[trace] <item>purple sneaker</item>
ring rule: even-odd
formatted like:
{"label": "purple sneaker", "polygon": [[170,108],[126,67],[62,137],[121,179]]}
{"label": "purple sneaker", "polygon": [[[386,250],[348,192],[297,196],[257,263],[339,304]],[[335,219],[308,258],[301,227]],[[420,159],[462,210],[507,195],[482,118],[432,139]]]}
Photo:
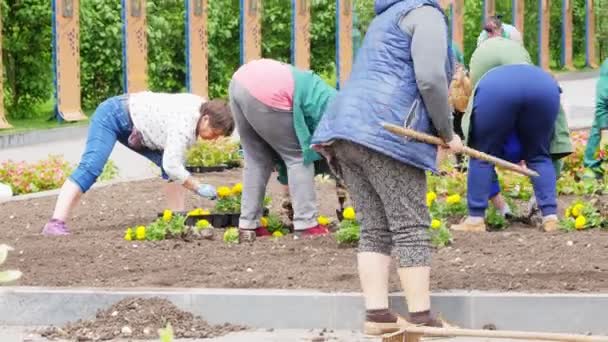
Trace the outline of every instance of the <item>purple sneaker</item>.
{"label": "purple sneaker", "polygon": [[57,219],[51,219],[44,227],[42,233],[43,235],[48,236],[60,236],[69,235],[70,233],[64,221]]}

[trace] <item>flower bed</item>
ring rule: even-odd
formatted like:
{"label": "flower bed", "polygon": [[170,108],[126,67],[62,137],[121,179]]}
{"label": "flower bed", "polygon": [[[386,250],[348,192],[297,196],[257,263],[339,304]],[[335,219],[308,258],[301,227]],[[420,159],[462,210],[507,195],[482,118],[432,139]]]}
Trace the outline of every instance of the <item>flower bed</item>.
{"label": "flower bed", "polygon": [[[17,269],[25,274],[16,285],[100,287],[168,287],[317,289],[331,291],[360,291],[357,272],[356,256],[357,250],[337,243],[335,236],[294,239],[291,234],[282,238],[258,239],[252,244],[223,243],[224,229],[214,229],[214,240],[198,239],[193,237],[159,240],[123,240],[126,228],[150,223],[157,219],[158,208],[165,202],[158,192],[163,183],[160,178],[138,182],[128,182],[92,190],[75,210],[69,224],[73,235],[50,240],[39,233],[53,209],[55,198],[47,197],[0,204],[5,219],[0,222],[0,234],[15,250],[0,269]],[[606,277],[608,270],[608,230],[592,229],[547,233],[514,223],[508,229],[491,233],[475,234],[454,232],[450,245],[434,250],[432,286],[434,290],[455,289],[556,292],[608,292]],[[317,193],[320,214],[332,219],[336,226],[335,209],[336,197],[334,184],[320,182]],[[206,175],[205,181],[216,186],[238,183],[242,172],[235,170]],[[271,213],[279,212],[283,188],[276,182],[270,182],[267,194],[273,198],[270,208]],[[190,208],[213,208],[213,202],[188,195],[186,206]],[[577,200],[574,196],[561,196],[559,201],[561,214]],[[390,289],[399,290],[399,280],[393,276]],[[446,195],[438,194],[436,201],[446,203]]]}
{"label": "flower bed", "polygon": [[[5,161],[0,164],[0,182],[10,186],[14,195],[18,195],[56,189],[61,187],[75,167],[60,156],[49,156],[48,158],[37,162],[30,163],[22,161],[18,162],[10,160]],[[98,181],[107,181],[115,178],[118,174],[118,169],[112,160],[108,160]]]}

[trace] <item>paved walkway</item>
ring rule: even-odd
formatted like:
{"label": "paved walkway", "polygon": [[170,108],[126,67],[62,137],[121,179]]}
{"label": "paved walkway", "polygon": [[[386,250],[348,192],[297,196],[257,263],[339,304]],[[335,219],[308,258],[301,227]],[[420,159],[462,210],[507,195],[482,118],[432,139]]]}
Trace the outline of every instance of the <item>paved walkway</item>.
{"label": "paved walkway", "polygon": [[[250,342],[380,342],[381,338],[373,338],[367,337],[359,333],[351,331],[339,331],[321,332],[321,330],[284,330],[270,331],[261,330],[257,331],[235,333],[216,338],[206,339],[176,339],[175,342],[241,342],[245,341]],[[47,342],[50,341],[37,335],[31,333],[32,328],[22,327],[4,327],[0,326],[0,341],[5,342]],[[481,338],[429,338],[424,340],[428,341],[447,342],[512,342],[524,340],[491,339]],[[120,342],[126,342],[131,340],[121,339],[111,341]],[[154,340],[142,340],[140,341],[158,342],[158,339]],[[56,342],[68,342],[61,340],[53,340]]]}
{"label": "paved walkway", "polygon": [[[23,160],[31,162],[47,158],[48,154],[62,155],[69,162],[74,164],[78,163],[84,149],[86,141],[86,136],[81,136],[49,143],[41,144],[5,149],[0,151],[0,161],[7,160]],[[122,179],[142,179],[157,176],[160,171],[154,164],[144,157],[138,154],[133,152],[118,142],[109,158],[116,164],[119,169],[119,177]]]}
{"label": "paved walkway", "polygon": [[[595,91],[596,78],[589,78],[585,79],[561,81],[563,92],[562,100],[569,120],[569,124],[571,128],[589,127],[592,122],[594,113]],[[16,160],[36,161],[45,158],[50,154],[61,154],[71,163],[78,163],[86,141],[84,130],[79,130],[77,136],[66,137],[62,140],[46,143],[0,150],[0,161],[9,159]],[[144,158],[118,143],[110,157],[117,165],[120,171],[119,179],[140,179],[158,176],[158,168]]]}
{"label": "paved walkway", "polygon": [[594,117],[595,101],[595,89],[598,78],[589,78],[580,80],[564,81],[560,83],[563,91],[562,98],[562,102],[568,118],[570,128],[579,128],[590,127]]}

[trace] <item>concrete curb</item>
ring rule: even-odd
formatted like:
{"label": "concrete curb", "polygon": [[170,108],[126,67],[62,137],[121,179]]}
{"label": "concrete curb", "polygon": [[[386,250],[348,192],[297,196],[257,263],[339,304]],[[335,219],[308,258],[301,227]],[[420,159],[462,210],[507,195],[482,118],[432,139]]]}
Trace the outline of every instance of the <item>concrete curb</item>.
{"label": "concrete curb", "polygon": [[64,127],[41,130],[28,131],[9,134],[0,134],[0,149],[5,149],[38,144],[82,137],[87,136],[88,125],[77,125],[79,126]]}
{"label": "concrete curb", "polygon": [[[297,329],[325,328],[332,329],[360,329],[362,322],[363,303],[360,293],[328,293],[316,291],[257,289],[187,289],[169,288],[149,289],[143,288],[121,289],[55,288],[23,287],[0,287],[0,325],[57,325],[76,320],[93,318],[98,309],[106,308],[122,298],[130,296],[145,297],[157,296],[169,299],[182,309],[201,316],[211,323],[229,322],[258,328]],[[444,318],[464,328],[481,328],[487,324],[493,324],[499,329],[533,331],[608,334],[608,294],[536,294],[475,292],[455,291],[434,294],[432,300],[434,310],[441,312]],[[393,294],[390,298],[391,306],[402,313],[405,307],[401,294]]]}

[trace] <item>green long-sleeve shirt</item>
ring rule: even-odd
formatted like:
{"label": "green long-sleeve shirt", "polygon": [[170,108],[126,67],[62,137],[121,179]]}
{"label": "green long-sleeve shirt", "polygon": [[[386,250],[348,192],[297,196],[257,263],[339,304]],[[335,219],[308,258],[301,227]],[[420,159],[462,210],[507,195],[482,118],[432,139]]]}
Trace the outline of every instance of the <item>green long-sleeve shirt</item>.
{"label": "green long-sleeve shirt", "polygon": [[598,126],[603,129],[604,128],[608,128],[608,58],[603,63],[600,69],[600,76],[596,88],[596,98],[595,117],[598,121]]}
{"label": "green long-sleeve shirt", "polygon": [[596,86],[596,93],[595,114],[593,123],[590,132],[584,155],[584,165],[589,168],[596,169],[600,166],[601,162],[597,159],[595,155],[599,147],[601,138],[601,129],[608,129],[608,59],[606,59],[601,66],[599,79]]}
{"label": "green long-sleeve shirt", "polygon": [[[301,147],[305,164],[315,163],[315,167],[316,173],[326,173],[328,168],[324,163],[324,159],[311,148],[311,138],[318,124],[321,119],[327,104],[336,94],[336,90],[323,81],[319,76],[310,71],[305,71],[292,67],[292,73],[294,80],[293,113],[294,129]],[[278,181],[283,184],[288,184],[287,170],[283,161],[275,155],[277,169],[279,174]]]}

